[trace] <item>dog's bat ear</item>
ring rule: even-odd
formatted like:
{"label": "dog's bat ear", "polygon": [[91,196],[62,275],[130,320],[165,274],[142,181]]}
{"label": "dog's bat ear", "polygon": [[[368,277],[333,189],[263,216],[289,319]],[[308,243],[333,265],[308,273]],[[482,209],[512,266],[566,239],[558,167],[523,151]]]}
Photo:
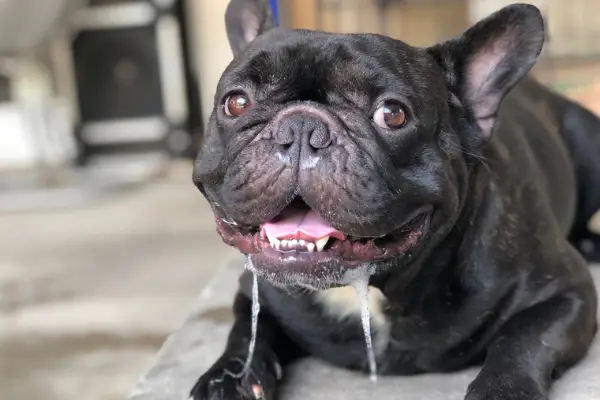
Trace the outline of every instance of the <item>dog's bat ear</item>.
{"label": "dog's bat ear", "polygon": [[534,6],[525,4],[515,4],[504,8],[477,23],[461,35],[444,43],[439,44],[428,49],[444,70],[450,88],[468,108],[481,133],[480,138],[483,142],[487,142],[492,134],[500,104],[505,96],[533,67],[542,49],[545,37],[543,19],[539,9]]}
{"label": "dog's bat ear", "polygon": [[242,53],[246,48],[257,36],[266,31],[276,26],[272,14],[270,6],[267,0],[231,0],[226,8],[225,19],[226,29],[230,46],[235,57]]}

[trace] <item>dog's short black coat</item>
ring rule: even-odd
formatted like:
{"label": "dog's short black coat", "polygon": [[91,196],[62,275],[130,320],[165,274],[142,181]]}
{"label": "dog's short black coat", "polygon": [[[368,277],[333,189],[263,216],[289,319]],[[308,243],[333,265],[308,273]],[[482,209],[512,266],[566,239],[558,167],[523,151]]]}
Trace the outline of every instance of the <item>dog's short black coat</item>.
{"label": "dog's short black coat", "polygon": [[[254,231],[298,197],[341,232],[365,240],[389,236],[422,210],[427,221],[419,232],[419,243],[407,250],[374,255],[370,261],[374,341],[379,374],[410,374],[455,370],[479,363],[484,367],[466,393],[467,400],[547,400],[551,381],[584,356],[596,332],[596,293],[586,262],[576,248],[582,239],[600,242],[588,229],[587,222],[600,206],[600,121],[590,112],[542,86],[527,75],[541,51],[545,31],[540,13],[533,5],[512,5],[497,12],[456,38],[429,48],[417,48],[381,35],[346,35],[274,28],[267,5],[259,0],[232,0],[225,19],[235,58],[220,80],[205,140],[194,169],[194,181],[213,207],[223,239],[249,255],[260,278],[260,313],[256,349],[248,376],[236,378],[247,355],[251,320],[251,275],[244,273],[234,305],[235,321],[223,355],[192,389],[193,399],[254,399],[261,390],[266,398],[273,400],[282,367],[301,356],[314,355],[342,367],[367,371],[366,351],[359,316],[352,313],[352,299],[342,296],[345,273],[358,267],[357,261],[329,251],[314,255],[315,263],[264,254]],[[374,123],[373,113],[390,99],[403,107],[407,122],[391,130]],[[228,116],[226,105],[233,95],[241,95],[248,112]],[[315,288],[298,292],[294,287]]]}

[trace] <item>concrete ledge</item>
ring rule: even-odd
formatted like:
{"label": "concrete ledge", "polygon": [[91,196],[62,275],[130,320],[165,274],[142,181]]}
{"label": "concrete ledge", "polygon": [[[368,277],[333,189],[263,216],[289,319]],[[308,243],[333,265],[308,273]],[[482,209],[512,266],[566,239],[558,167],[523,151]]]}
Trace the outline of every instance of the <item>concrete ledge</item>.
{"label": "concrete ledge", "polygon": [[[222,352],[231,322],[230,308],[237,285],[237,279],[242,269],[243,261],[222,269],[206,287],[188,319],[181,328],[170,336],[159,353],[156,362],[145,376],[140,379],[128,400],[188,400],[190,389],[202,373],[209,368]],[[288,377],[281,393],[281,400],[365,399],[373,396],[377,398],[411,400],[463,400],[467,386],[477,374],[477,368],[451,374],[430,374],[413,377],[382,378],[374,385],[370,383],[367,376],[333,368],[318,361],[309,359],[298,363],[286,371]],[[583,362],[571,370],[555,384],[551,400],[600,400],[600,336]],[[592,267],[595,280],[600,288],[600,266]]]}

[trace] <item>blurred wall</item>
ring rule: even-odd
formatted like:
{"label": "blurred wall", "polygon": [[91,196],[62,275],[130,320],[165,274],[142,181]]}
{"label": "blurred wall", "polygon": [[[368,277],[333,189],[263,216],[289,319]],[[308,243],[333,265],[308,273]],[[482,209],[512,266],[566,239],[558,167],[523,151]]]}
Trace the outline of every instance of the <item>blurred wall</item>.
{"label": "blurred wall", "polygon": [[[219,77],[232,58],[227,39],[224,23],[224,14],[229,0],[186,0],[189,13],[192,41],[192,56],[201,86],[201,96],[203,119],[207,121],[213,106],[213,97]],[[454,6],[435,7],[414,5],[396,5],[390,8],[386,20],[390,34],[418,45],[430,44],[442,38],[446,38],[460,31],[465,26],[466,12],[463,1],[453,0]],[[316,29],[318,17],[325,30],[343,32],[380,32],[381,28],[380,24],[381,20],[373,0],[343,0],[340,9],[318,13],[316,9],[317,0],[281,0],[282,6],[287,12],[282,16],[290,27]]]}
{"label": "blurred wall", "polygon": [[[186,0],[189,13],[192,41],[192,56],[201,86],[201,96],[203,119],[207,121],[213,106],[213,97],[219,77],[232,58],[227,39],[224,23],[224,14],[229,0]],[[451,0],[455,4],[439,7],[412,5],[395,5],[388,10],[386,20],[390,35],[403,38],[416,45],[430,44],[442,38],[446,38],[460,31],[465,26],[466,12],[463,1]],[[288,15],[282,15],[290,27],[316,29],[319,18],[324,30],[343,32],[381,32],[381,19],[373,0],[349,0],[341,1],[342,8],[318,13],[316,0],[282,0],[282,9],[286,9]]]}
{"label": "blurred wall", "polygon": [[429,1],[397,2],[391,5],[386,15],[387,34],[392,37],[397,38],[415,46],[429,46],[456,36],[469,26],[468,15],[468,2],[463,0],[449,0],[447,1]]}
{"label": "blurred wall", "polygon": [[[588,57],[592,55],[600,54],[600,16],[598,12],[600,5],[600,0],[529,0],[523,2],[535,5],[542,11],[546,20],[546,29],[550,38],[546,47],[547,54],[559,57]],[[470,15],[471,21],[476,21],[504,6],[514,3],[514,0],[470,0]]]}
{"label": "blurred wall", "polygon": [[[288,25],[294,28],[316,29],[320,25],[323,30],[342,32],[381,32],[383,21],[388,35],[419,46],[426,46],[453,36],[472,23],[504,6],[516,2],[513,0],[446,0],[399,2],[390,7],[382,18],[375,5],[376,0],[355,0],[323,1],[322,4],[338,4],[339,8],[334,7],[321,12],[317,10],[317,0],[280,0],[286,15],[281,15]],[[232,58],[224,26],[224,14],[229,0],[187,0],[190,13],[193,40],[192,53],[201,86],[201,96],[203,117],[206,122],[213,106],[213,96],[220,75]],[[600,4],[600,0],[530,0],[524,2],[537,5],[546,16],[551,39],[545,50],[551,56],[584,57],[600,55],[600,13],[596,12]]]}
{"label": "blurred wall", "polygon": [[468,0],[424,0],[402,1],[393,2],[385,9],[380,8],[378,0],[286,0],[290,5],[289,25],[295,28],[320,29],[327,31],[340,32],[358,32],[381,33],[399,39],[416,46],[427,46],[449,38],[459,33],[468,26]]}
{"label": "blurred wall", "polygon": [[186,0],[189,12],[191,36],[191,54],[201,87],[202,112],[204,121],[207,122],[213,106],[213,96],[221,74],[233,57],[228,42],[224,22],[224,16],[228,1],[224,0]]}

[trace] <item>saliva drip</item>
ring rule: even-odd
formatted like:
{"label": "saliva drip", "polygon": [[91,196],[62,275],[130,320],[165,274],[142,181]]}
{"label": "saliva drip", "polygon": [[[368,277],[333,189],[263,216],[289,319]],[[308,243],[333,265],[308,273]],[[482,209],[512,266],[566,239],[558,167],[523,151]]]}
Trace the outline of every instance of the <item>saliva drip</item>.
{"label": "saliva drip", "polygon": [[358,277],[352,283],[358,295],[361,307],[361,317],[365,340],[368,364],[370,373],[370,379],[373,383],[377,381],[377,368],[374,350],[372,343],[370,320],[370,312],[368,302],[368,294],[369,288],[368,284],[369,280],[369,275],[366,270],[364,276]]}
{"label": "saliva drip", "polygon": [[246,267],[248,269],[253,273],[252,302],[251,311],[251,338],[249,344],[248,353],[242,372],[236,377],[241,377],[246,375],[250,370],[256,344],[258,322],[258,318],[260,310],[259,296],[258,279],[256,273],[252,269],[252,265],[250,260],[248,257],[248,263]]}
{"label": "saliva drip", "polygon": [[[352,276],[351,283],[357,293],[361,307],[361,318],[365,340],[368,364],[370,373],[370,379],[373,383],[377,381],[377,366],[372,342],[370,322],[370,312],[368,302],[369,283],[370,269],[366,267],[361,272],[360,276]],[[252,304],[251,310],[252,314],[251,319],[251,338],[249,343],[248,354],[242,371],[237,377],[245,376],[249,372],[254,354],[256,343],[258,323],[258,318],[260,310],[258,280],[256,273],[253,270],[253,266],[249,256],[245,268],[253,273]]]}

